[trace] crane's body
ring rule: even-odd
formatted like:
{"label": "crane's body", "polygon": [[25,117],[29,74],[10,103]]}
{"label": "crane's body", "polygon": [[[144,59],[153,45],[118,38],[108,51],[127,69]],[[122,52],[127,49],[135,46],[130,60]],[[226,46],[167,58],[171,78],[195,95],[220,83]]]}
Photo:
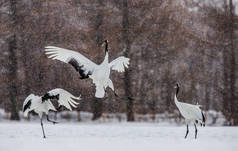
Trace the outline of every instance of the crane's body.
{"label": "crane's body", "polygon": [[109,86],[114,92],[114,89],[112,81],[110,79],[110,68],[108,60],[108,52],[106,52],[106,55],[104,60],[95,70],[92,74],[93,75],[89,75],[89,78],[91,78],[96,87],[96,91],[95,96],[98,98],[103,98],[105,94],[105,89]]}
{"label": "crane's body", "polygon": [[[27,101],[25,101],[23,106],[26,108],[23,108],[24,116],[27,117],[29,112],[34,110],[34,112],[38,114],[41,119],[43,115],[44,114],[48,115],[48,114],[50,110],[53,111],[57,111],[50,100],[45,100],[47,101],[42,102],[42,97],[32,94],[30,95],[25,99]],[[30,102],[30,106],[29,108],[29,104]],[[27,106],[25,105],[28,104]]]}
{"label": "crane's body", "polygon": [[176,95],[175,97],[175,103],[178,108],[180,112],[183,117],[187,117],[185,118],[188,122],[192,121],[190,122],[194,122],[198,121],[199,123],[203,123],[203,118],[201,112],[202,114],[201,108],[200,110],[200,105],[196,105],[180,102],[178,101]]}
{"label": "crane's body", "polygon": [[177,82],[175,89],[176,87],[176,93],[174,97],[174,101],[181,114],[185,119],[185,121],[187,125],[187,131],[185,137],[186,138],[189,131],[188,127],[188,123],[190,122],[194,123],[195,129],[195,139],[197,136],[197,130],[196,123],[200,123],[202,125],[200,126],[205,126],[205,117],[202,110],[200,108],[201,106],[197,104],[196,105],[180,102],[178,101],[177,97],[179,90],[179,85]]}
{"label": "crane's body", "polygon": [[99,98],[103,98],[105,95],[105,91],[107,87],[109,87],[114,91],[115,95],[116,95],[112,81],[110,79],[110,74],[111,70],[115,70],[119,72],[124,72],[126,67],[127,68],[128,68],[129,62],[129,58],[127,58],[123,56],[119,57],[111,62],[109,63],[108,45],[108,41],[106,39],[105,42],[105,56],[104,61],[100,64],[98,65],[91,61],[90,60],[79,53],[71,50],[66,49],[53,46],[47,46],[45,50],[47,55],[49,55],[48,58],[55,60],[55,59],[72,65],[79,74],[81,79],[84,79],[91,78],[96,87],[95,97]]}
{"label": "crane's body", "polygon": [[26,118],[30,112],[33,111],[37,114],[39,115],[41,121],[41,125],[43,133],[43,137],[46,138],[45,135],[42,119],[43,115],[46,115],[48,121],[53,123],[53,124],[57,123],[57,122],[50,120],[48,116],[49,112],[49,111],[53,111],[57,112],[57,110],[54,106],[51,101],[51,99],[56,99],[58,102],[58,108],[62,106],[66,107],[68,110],[72,111],[72,110],[71,106],[75,108],[76,108],[79,103],[76,102],[72,99],[76,99],[78,100],[82,99],[80,97],[76,97],[71,94],[63,89],[57,88],[58,89],[54,89],[48,92],[44,95],[43,96],[39,96],[32,94],[29,95],[25,100],[23,104],[23,113]]}

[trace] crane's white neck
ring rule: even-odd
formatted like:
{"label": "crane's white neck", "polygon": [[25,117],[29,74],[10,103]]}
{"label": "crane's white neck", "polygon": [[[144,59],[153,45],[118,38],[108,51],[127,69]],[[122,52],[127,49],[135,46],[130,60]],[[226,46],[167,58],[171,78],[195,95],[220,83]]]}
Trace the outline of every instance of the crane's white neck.
{"label": "crane's white neck", "polygon": [[108,57],[108,50],[105,54],[105,57],[103,63],[108,63],[109,62]]}
{"label": "crane's white neck", "polygon": [[179,102],[176,95],[175,95],[174,100],[176,105],[178,104],[176,103],[180,103]]}

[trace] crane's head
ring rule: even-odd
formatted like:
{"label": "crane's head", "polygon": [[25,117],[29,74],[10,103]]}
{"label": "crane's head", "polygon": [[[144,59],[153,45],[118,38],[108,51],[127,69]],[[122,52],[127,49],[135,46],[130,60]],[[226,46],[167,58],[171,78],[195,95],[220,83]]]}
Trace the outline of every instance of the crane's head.
{"label": "crane's head", "polygon": [[177,82],[174,88],[176,89],[176,98],[178,95],[179,91],[179,87],[180,87],[178,82]]}
{"label": "crane's head", "polygon": [[32,110],[33,110],[32,107],[32,101],[36,96],[34,94],[30,94],[25,100],[23,104],[23,111],[24,117],[27,117],[29,112]]}
{"label": "crane's head", "polygon": [[105,40],[102,45],[103,46],[105,46],[105,53],[108,52],[108,42],[110,41],[106,40]]}
{"label": "crane's head", "polygon": [[104,42],[105,44],[109,44],[107,43],[110,41],[106,40]]}
{"label": "crane's head", "polygon": [[178,82],[177,82],[174,88],[176,89],[180,87]]}

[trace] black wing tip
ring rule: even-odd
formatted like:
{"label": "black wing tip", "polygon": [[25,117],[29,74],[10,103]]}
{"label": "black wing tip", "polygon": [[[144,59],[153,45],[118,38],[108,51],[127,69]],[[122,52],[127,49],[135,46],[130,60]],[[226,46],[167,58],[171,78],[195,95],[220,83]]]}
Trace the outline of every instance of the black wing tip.
{"label": "black wing tip", "polygon": [[47,93],[43,96],[42,97],[42,102],[44,102],[44,101],[49,99],[50,95],[49,97],[49,93]]}
{"label": "black wing tip", "polygon": [[77,60],[73,58],[72,58],[67,62],[70,64],[74,67],[77,72],[79,72],[80,76],[80,79],[86,79],[90,77],[88,76],[92,74],[89,72],[86,74],[83,72],[86,71],[82,69],[83,67],[83,65],[80,66]]}
{"label": "black wing tip", "polygon": [[42,97],[42,101],[44,101],[50,99],[55,99],[59,100],[59,94],[54,95],[50,95],[48,92]]}
{"label": "black wing tip", "polygon": [[203,126],[205,127],[205,125],[206,119],[204,114],[203,111],[201,111],[202,117]]}
{"label": "black wing tip", "polygon": [[80,73],[80,79],[85,79],[89,78],[89,75],[85,75]]}
{"label": "black wing tip", "polygon": [[26,110],[26,109],[30,108],[31,104],[31,100],[32,102],[31,98],[27,103],[28,104],[24,105],[23,110],[24,113]]}

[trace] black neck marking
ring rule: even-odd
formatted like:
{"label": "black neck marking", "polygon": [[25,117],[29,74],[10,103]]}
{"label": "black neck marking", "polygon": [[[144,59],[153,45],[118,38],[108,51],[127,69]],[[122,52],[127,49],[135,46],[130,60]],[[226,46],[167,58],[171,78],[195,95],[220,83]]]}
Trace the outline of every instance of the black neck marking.
{"label": "black neck marking", "polygon": [[108,52],[108,40],[105,40],[105,53]]}
{"label": "black neck marking", "polygon": [[177,84],[176,95],[177,98],[179,91],[179,86]]}

